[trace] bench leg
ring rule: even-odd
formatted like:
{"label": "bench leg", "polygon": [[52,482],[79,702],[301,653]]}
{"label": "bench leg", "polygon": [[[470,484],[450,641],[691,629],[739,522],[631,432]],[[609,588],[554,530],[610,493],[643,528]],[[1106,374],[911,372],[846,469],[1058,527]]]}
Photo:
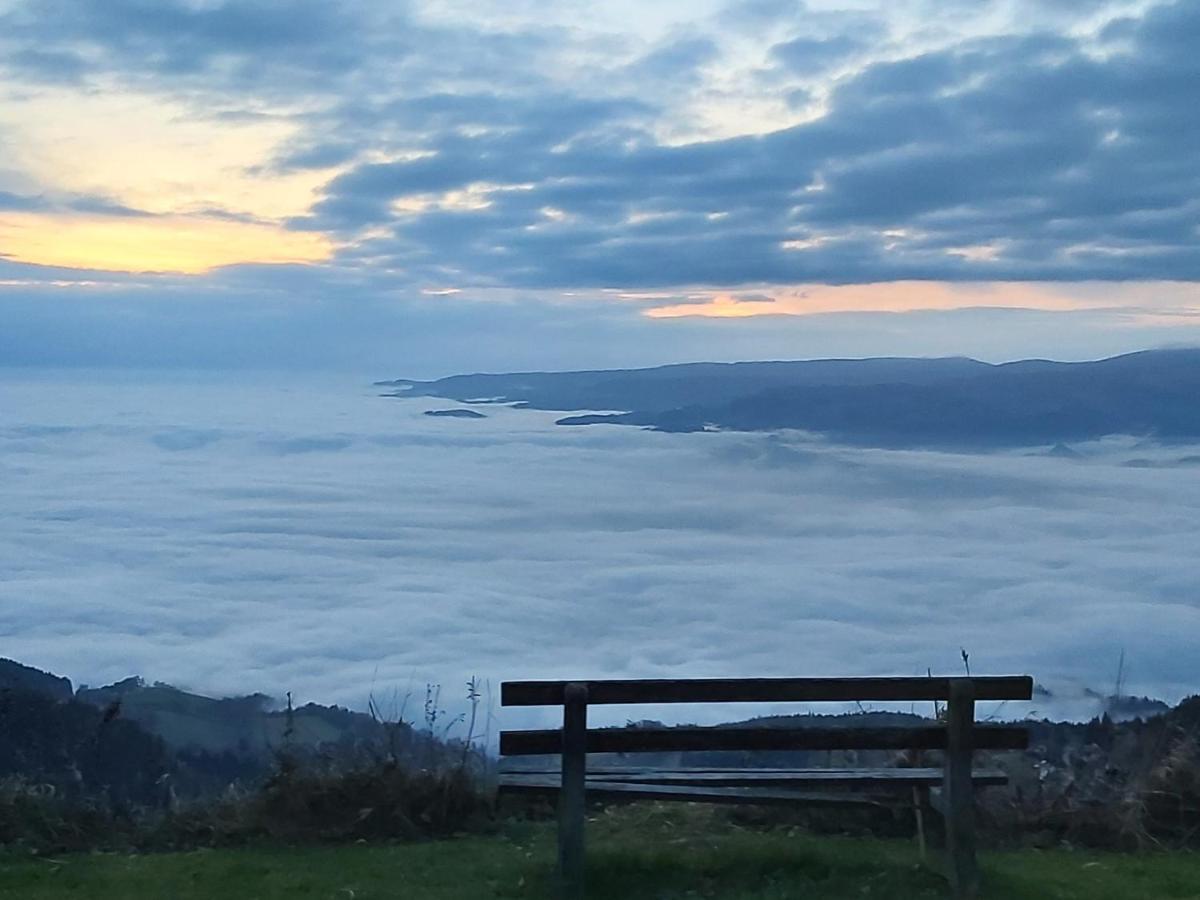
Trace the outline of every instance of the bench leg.
{"label": "bench leg", "polygon": [[914,786],[912,792],[920,862],[924,865],[927,861],[927,842],[924,818],[924,811],[928,804],[928,789],[920,786]]}
{"label": "bench leg", "polygon": [[974,722],[974,690],[972,682],[956,679],[951,682],[947,727],[947,747],[943,793],[949,880],[956,900],[969,900],[978,896],[979,878],[976,857],[972,771],[972,729]]}
{"label": "bench leg", "polygon": [[559,797],[559,877],[563,900],[581,900],[584,896],[584,843],[587,709],[587,689],[585,685],[573,683],[566,686],[564,701],[562,779]]}

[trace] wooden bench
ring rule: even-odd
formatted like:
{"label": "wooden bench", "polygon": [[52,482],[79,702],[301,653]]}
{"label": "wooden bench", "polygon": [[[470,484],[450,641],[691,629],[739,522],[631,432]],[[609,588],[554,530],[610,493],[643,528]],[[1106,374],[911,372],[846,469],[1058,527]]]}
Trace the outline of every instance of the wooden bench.
{"label": "wooden bench", "polygon": [[[940,808],[945,820],[948,877],[957,898],[975,897],[978,889],[974,825],[974,787],[1006,783],[1003,773],[972,770],[973,751],[1025,749],[1029,734],[1020,726],[979,725],[975,721],[975,701],[1029,700],[1032,696],[1032,679],[1026,676],[952,678],[813,678],[559,681],[523,681],[502,683],[501,706],[563,706],[562,729],[501,732],[500,757],[559,755],[562,763],[554,769],[516,769],[502,761],[499,788],[504,793],[557,793],[559,809],[559,872],[564,898],[583,898],[585,796],[754,804],[845,803],[848,790],[874,792],[902,790],[918,797],[940,787]],[[588,705],[763,702],[855,702],[945,701],[945,721],[897,727],[639,727],[587,729]],[[586,754],[706,751],[779,751],[783,750],[942,750],[945,761],[942,768],[857,768],[853,769],[588,767]],[[839,793],[817,793],[812,789],[840,789]]]}

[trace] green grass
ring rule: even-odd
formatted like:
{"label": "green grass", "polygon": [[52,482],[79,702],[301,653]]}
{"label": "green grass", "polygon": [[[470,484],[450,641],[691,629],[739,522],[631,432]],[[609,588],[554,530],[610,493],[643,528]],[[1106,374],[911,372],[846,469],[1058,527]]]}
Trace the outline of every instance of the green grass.
{"label": "green grass", "polygon": [[[543,898],[552,896],[553,827],[545,824],[514,824],[497,835],[408,845],[218,850],[152,855],[100,854],[43,859],[0,854],[0,898],[16,900],[277,900],[289,897],[328,900]],[[919,865],[911,842],[817,837],[780,830],[765,832],[739,828],[711,814],[686,808],[644,806],[598,816],[589,823],[589,898],[596,900],[683,900],[688,897],[727,900],[842,900],[861,897],[906,899],[947,897],[943,880]],[[995,900],[1200,900],[1200,854],[1129,855],[1027,850],[984,854],[985,897]]]}

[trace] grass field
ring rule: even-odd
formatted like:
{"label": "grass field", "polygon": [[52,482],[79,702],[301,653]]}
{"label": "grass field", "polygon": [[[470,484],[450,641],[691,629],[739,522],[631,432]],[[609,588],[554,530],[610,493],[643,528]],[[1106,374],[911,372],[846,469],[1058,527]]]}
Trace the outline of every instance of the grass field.
{"label": "grass field", "polygon": [[[288,897],[327,900],[550,898],[554,831],[547,824],[514,824],[496,835],[408,845],[218,850],[152,855],[100,854],[43,859],[0,854],[0,898],[18,900],[281,900]],[[677,900],[714,897],[723,900],[844,900],[848,898],[934,898],[946,896],[944,881],[916,864],[916,850],[910,842],[816,837],[779,830],[766,832],[741,829],[715,817],[677,807],[642,807],[598,816],[589,825],[589,897],[598,900]],[[1200,854],[1127,855],[1025,850],[984,854],[985,897],[997,900],[1056,898],[1063,900],[1164,900],[1200,897]]]}

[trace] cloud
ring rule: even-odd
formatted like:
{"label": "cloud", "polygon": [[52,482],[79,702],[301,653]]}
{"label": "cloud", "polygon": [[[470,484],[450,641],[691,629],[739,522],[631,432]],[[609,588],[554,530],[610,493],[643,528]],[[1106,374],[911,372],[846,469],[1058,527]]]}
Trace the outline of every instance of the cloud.
{"label": "cloud", "polygon": [[[1133,12],[1110,4],[961,4],[953,17],[915,0],[847,13],[774,0],[657,8],[652,22],[621,23],[625,7],[612,7],[601,28],[575,4],[546,14],[532,4],[481,4],[465,19],[460,5],[325,4],[307,0],[233,2],[11,2],[0,16],[0,62],[9,77],[0,100],[0,139],[13,169],[0,172],[0,209],[6,224],[36,222],[24,247],[7,244],[4,346],[7,360],[61,359],[68,346],[83,360],[220,360],[385,359],[385,338],[428,365],[507,364],[479,335],[501,334],[516,359],[571,366],[565,347],[590,328],[630,345],[623,351],[578,339],[589,359],[652,363],[645,349],[677,346],[704,357],[927,351],[1007,357],[1045,351],[1037,313],[1012,313],[1002,334],[972,334],[969,325],[992,315],[804,321],[781,329],[781,316],[815,312],[809,287],[940,282],[950,285],[1043,282],[1066,294],[1078,284],[1196,283],[1200,262],[1194,36],[1200,24],[1194,4],[1159,2]],[[1123,313],[1080,314],[1066,355],[1096,355],[1182,338],[1188,311],[1153,297]],[[634,319],[653,304],[616,303],[607,291],[680,294],[665,307],[701,306],[720,294],[788,298],[738,310],[779,318],[707,331],[678,319],[658,332]],[[104,275],[98,269],[140,271],[149,265],[165,271],[207,272],[190,280]],[[455,304],[421,305],[421,291],[457,291]],[[95,348],[81,335],[86,322],[113,337]],[[171,313],[132,300],[153,296],[181,305]],[[84,224],[90,229],[76,241],[52,240]],[[224,266],[272,260],[312,265]],[[522,347],[519,331],[549,339]],[[16,267],[17,258],[56,266]]]}
{"label": "cloud", "polygon": [[[888,43],[904,17],[820,14],[793,4],[738,4],[713,18],[644,42],[532,23],[504,30],[487,16],[459,25],[361,0],[333,6],[308,0],[203,4],[120,0],[101,9],[79,0],[53,0],[52,6],[19,4],[3,17],[12,50],[43,53],[40,62],[10,54],[8,65],[22,78],[36,78],[63,58],[63,77],[118,80],[188,101],[203,116],[221,96],[249,111],[276,109],[298,132],[259,167],[264,174],[340,168],[294,229],[331,232],[346,242],[345,264],[401,269],[410,285],[455,278],[463,284],[558,288],[873,282],[891,280],[1198,279],[1195,141],[1200,123],[1191,98],[1196,69],[1190,38],[1200,33],[1200,17],[1189,3],[1161,4],[1093,30],[1047,30],[1007,23],[1007,31]],[[760,98],[787,110],[801,96],[820,107],[817,116],[758,134],[664,143],[660,136],[692,108],[730,90],[702,72],[746,69],[720,25],[737,19],[768,36],[786,30],[767,55],[790,76],[756,83]],[[832,82],[813,82],[809,75],[855,58],[857,66]],[[987,255],[963,255],[958,248],[985,245]]]}
{"label": "cloud", "polygon": [[[980,672],[1029,671],[1049,687],[1108,686],[1119,651],[1126,649],[1130,689],[1175,698],[1195,687],[1189,643],[1200,622],[1194,595],[1200,498],[1193,470],[1175,465],[1197,451],[1116,441],[1078,446],[1079,460],[1023,452],[985,456],[845,449],[789,435],[664,435],[619,428],[555,429],[551,414],[494,407],[486,420],[459,423],[422,416],[429,402],[380,399],[366,384],[340,380],[171,377],[160,382],[61,374],[6,379],[1,449],[7,513],[0,528],[0,621],[9,654],[92,683],[136,673],[218,693],[260,690],[362,705],[368,692],[438,678],[450,687],[476,672],[490,677],[902,674],[957,670],[960,645]],[[1128,467],[1131,458],[1164,465]]]}
{"label": "cloud", "polygon": [[771,56],[790,70],[801,75],[812,75],[827,69],[869,46],[862,38],[849,35],[841,35],[831,38],[825,39],[801,37],[771,47]]}
{"label": "cloud", "polygon": [[0,191],[0,212],[44,212],[67,213],[73,212],[135,218],[150,216],[144,211],[129,207],[102,196],[71,194],[55,196],[21,194],[7,191]]}
{"label": "cloud", "polygon": [[[437,377],[463,372],[629,367],[675,362],[906,355],[969,355],[995,362],[1032,356],[1083,360],[1158,346],[1200,344],[1200,312],[1193,284],[986,285],[877,285],[735,292],[731,304],[714,303],[720,292],[579,292],[485,291],[453,288],[453,280],[429,280],[425,292],[400,290],[387,274],[335,266],[275,265],[225,267],[203,278],[146,274],[135,280],[117,273],[7,264],[0,258],[0,366],[315,370],[349,371],[368,381],[382,372],[413,377]],[[742,318],[706,318],[747,305],[760,315]]]}
{"label": "cloud", "polygon": [[628,67],[627,76],[636,79],[651,79],[652,84],[665,81],[692,81],[698,78],[697,70],[719,58],[721,52],[717,43],[708,37],[695,36],[682,38],[655,49]]}
{"label": "cloud", "polygon": [[221,432],[209,429],[171,428],[150,437],[153,443],[162,449],[172,451],[187,451],[194,450],[204,447],[221,439]]}
{"label": "cloud", "polygon": [[[1195,64],[1175,50],[1179,34],[1200,33],[1200,15],[1187,5],[1152,9],[1128,29],[1127,48],[1098,54],[1092,42],[1059,34],[975,38],[910,58],[874,62],[833,84],[823,116],[770,134],[667,146],[634,129],[619,140],[526,127],[519,119],[503,132],[466,135],[444,131],[427,136],[421,158],[360,166],[330,181],[309,225],[354,235],[362,228],[389,228],[392,236],[363,241],[370,254],[421,270],[427,259],[478,282],[534,287],[725,285],[816,281],[846,283],[900,279],[1037,280],[1200,278],[1194,195],[1199,177],[1189,138],[1200,126],[1190,95]],[[776,46],[776,55],[848,52],[853,38],[799,39]],[[477,203],[405,205],[406,199],[448,196],[474,190]],[[955,248],[987,243],[994,249],[987,257],[964,257]]]}
{"label": "cloud", "polygon": [[[17,7],[0,18],[5,33],[23,49],[7,63],[16,72],[53,81],[80,81],[88,74],[112,70],[149,76],[224,78],[234,82],[252,79],[266,68],[285,69],[292,75],[312,77],[355,65],[350,49],[364,40],[362,15],[367,5],[357,2],[332,5],[312,0],[240,0],[236,3],[195,4],[176,0],[113,0],[100,6],[81,0],[47,0]],[[41,49],[38,42],[48,42],[49,49]]]}
{"label": "cloud", "polygon": [[0,211],[25,211],[38,208],[40,204],[39,198],[26,196],[9,192],[0,192]]}
{"label": "cloud", "polygon": [[[1113,4],[939,4],[910,0],[847,16],[784,0],[664,5],[622,23],[631,4],[605,6],[601,27],[587,4],[446,4],[241,0],[21,0],[0,11],[0,217],[102,222],[105,235],[135,235],[122,265],[138,269],[142,230],[204,221],[226,251],[200,262],[280,258],[246,249],[247,225],[277,249],[282,226],[338,251],[309,264],[225,265],[193,277],[102,271],[97,255],[34,266],[0,255],[0,364],[77,367],[45,376],[4,369],[0,460],[6,515],[0,523],[0,621],[6,652],[89,681],[141,673],[220,693],[262,689],[359,704],[373,684],[488,676],[742,674],[956,671],[959,645],[987,670],[1027,670],[1051,684],[1105,685],[1123,647],[1133,689],[1175,697],[1194,687],[1196,451],[1110,444],[1078,448],[1083,459],[851,451],[789,436],[657,435],[618,429],[556,430],[546,414],[497,408],[475,423],[424,418],[421,404],[380,400],[365,383],[380,376],[803,356],[967,353],[985,358],[1097,356],[1200,336],[1191,285],[1200,279],[1196,5],[1180,1],[1115,13]],[[650,319],[661,307],[683,312],[755,311],[759,317]],[[352,370],[361,380],[333,385],[307,378],[314,369]],[[226,382],[187,379],[178,367],[236,371]],[[83,368],[133,365],[157,372],[123,378]],[[264,388],[247,369],[288,369]]]}

